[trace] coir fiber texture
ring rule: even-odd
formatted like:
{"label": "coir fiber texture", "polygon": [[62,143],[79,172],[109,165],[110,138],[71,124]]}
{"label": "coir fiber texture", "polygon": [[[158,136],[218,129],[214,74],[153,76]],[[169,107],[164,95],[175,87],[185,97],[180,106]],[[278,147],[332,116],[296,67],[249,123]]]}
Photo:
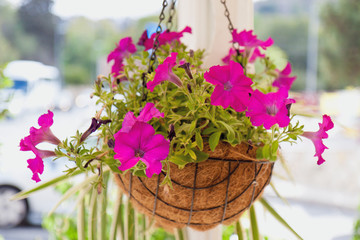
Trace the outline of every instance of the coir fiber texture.
{"label": "coir fiber texture", "polygon": [[268,161],[255,159],[256,153],[256,149],[244,143],[233,147],[225,143],[220,143],[213,153],[208,146],[204,146],[204,151],[210,154],[209,159],[203,162],[187,164],[184,169],[178,169],[177,165],[171,163],[170,171],[173,189],[163,187],[159,185],[165,176],[162,172],[159,176],[155,175],[151,178],[146,178],[134,176],[129,172],[124,175],[119,174],[115,175],[115,180],[122,190],[130,196],[132,204],[138,211],[155,218],[157,224],[167,229],[178,228],[189,226],[197,230],[204,231],[212,228],[220,224],[230,224],[239,219],[241,215],[261,194],[267,184],[269,184],[272,172],[273,163]]}

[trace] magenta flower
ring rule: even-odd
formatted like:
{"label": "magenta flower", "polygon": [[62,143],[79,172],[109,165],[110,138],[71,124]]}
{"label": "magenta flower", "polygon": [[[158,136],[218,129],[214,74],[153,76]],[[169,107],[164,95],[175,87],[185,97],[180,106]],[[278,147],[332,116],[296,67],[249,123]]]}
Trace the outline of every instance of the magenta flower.
{"label": "magenta flower", "polygon": [[204,73],[204,77],[206,81],[216,86],[211,96],[211,104],[216,106],[221,105],[224,109],[230,106],[238,112],[244,111],[247,107],[250,100],[250,95],[253,91],[251,87],[252,83],[252,80],[244,75],[243,69],[240,64],[230,60],[230,64],[225,66],[215,66],[211,67],[209,71]]}
{"label": "magenta flower", "polygon": [[27,159],[28,167],[32,172],[33,173],[32,180],[36,181],[37,182],[41,181],[38,174],[42,174],[44,169],[43,159],[48,157],[55,156],[55,154],[53,151],[43,150],[37,149],[32,141],[31,143],[31,136],[28,136],[21,140],[20,145],[20,150],[23,151],[31,151],[35,154],[35,158],[33,159]]}
{"label": "magenta flower", "polygon": [[159,65],[155,71],[155,75],[153,81],[149,81],[147,84],[147,88],[152,92],[154,89],[154,87],[164,81],[169,81],[175,84],[180,87],[181,85],[182,87],[182,83],[181,81],[177,75],[173,73],[172,69],[176,64],[176,58],[178,54],[179,53],[173,52],[172,51],[171,56],[170,56],[165,59],[163,63]]}
{"label": "magenta flower", "polygon": [[147,177],[151,178],[153,174],[160,174],[162,167],[161,161],[167,158],[168,154],[169,154],[170,142],[164,138],[165,137],[159,134],[155,135],[155,130],[150,124],[138,121],[134,125],[129,132],[118,132],[115,137],[115,145],[114,149],[115,153],[114,158],[119,160],[122,163],[118,170],[124,171],[133,167],[141,160],[146,166],[146,170],[145,170]]}
{"label": "magenta flower", "polygon": [[278,72],[278,76],[274,81],[272,85],[279,88],[285,88],[289,90],[291,87],[296,78],[296,76],[290,77],[290,75],[292,71],[291,65],[289,62],[284,69],[280,72],[279,70],[275,70]]}
{"label": "magenta flower", "polygon": [[250,117],[250,120],[253,126],[258,126],[263,125],[265,129],[270,129],[273,125],[277,124],[281,127],[286,127],[290,122],[289,113],[289,109],[292,103],[295,103],[295,100],[287,98],[288,94],[287,90],[281,88],[278,92],[274,92],[265,94],[257,90],[256,89],[251,97],[251,99],[245,116]]}
{"label": "magenta flower", "polygon": [[136,122],[147,122],[151,120],[151,119],[155,117],[157,118],[164,117],[164,113],[161,113],[155,106],[154,108],[154,103],[146,103],[146,104],[140,113],[138,117],[135,117],[133,112],[129,111],[125,116],[122,125],[122,127],[119,132],[129,132]]}
{"label": "magenta flower", "polygon": [[123,59],[127,57],[131,54],[135,52],[136,52],[136,47],[133,43],[131,37],[125,37],[127,38],[120,39],[120,40],[115,49],[111,52],[110,53],[107,58],[107,62],[109,62],[114,59],[114,62],[112,66],[112,71],[111,71],[114,75],[114,77],[117,77],[123,69],[124,64],[123,63]]}
{"label": "magenta flower", "polygon": [[265,56],[265,54],[261,54],[261,53],[258,47],[256,47],[251,55],[250,59],[249,57],[249,62],[251,63],[255,62],[257,58],[264,58]]}
{"label": "magenta flower", "polygon": [[244,30],[241,32],[237,33],[237,31],[235,28],[233,32],[232,31],[233,41],[231,42],[235,42],[237,43],[241,46],[247,48],[251,48],[260,47],[264,49],[271,46],[273,43],[273,41],[271,37],[270,37],[265,41],[259,40],[256,35],[253,35],[253,30],[249,30],[249,31]]}
{"label": "magenta flower", "polygon": [[317,164],[320,165],[326,161],[322,158],[322,153],[328,148],[323,144],[322,139],[324,139],[328,138],[328,135],[326,131],[331,130],[334,126],[334,124],[331,119],[329,115],[323,115],[323,122],[319,124],[319,130],[316,132],[304,132],[302,136],[306,137],[312,141],[315,147],[315,155],[313,155],[318,157],[318,159]]}
{"label": "magenta flower", "polygon": [[[232,61],[233,56],[237,56],[235,55],[237,54],[235,49],[234,48],[230,48],[229,51],[228,55],[226,55],[223,59],[222,57],[222,62],[226,64],[229,64],[230,62],[231,59]],[[243,52],[243,50],[240,50],[240,52]]]}
{"label": "magenta flower", "polygon": [[268,47],[269,47],[273,44],[273,40],[270,36],[266,41],[259,40],[256,35],[253,35],[253,30],[249,30],[249,31],[244,30],[241,32],[237,33],[238,32],[235,28],[232,34],[233,39],[232,42],[240,44],[238,45],[245,48],[245,56],[248,57],[250,56],[252,50],[260,47],[264,49],[264,50]]}
{"label": "magenta flower", "polygon": [[[183,30],[179,32],[175,32],[165,31],[160,34],[158,38],[159,44],[159,46],[164,45],[168,43],[172,43],[174,41],[179,41],[180,43],[180,38],[183,37],[184,32],[185,33],[192,33],[192,32],[191,28],[187,26]],[[156,35],[156,33],[153,33],[150,38],[148,38],[147,31],[148,30],[145,30],[139,40],[137,44],[145,47],[145,51],[146,51],[152,48],[153,46]]]}
{"label": "magenta flower", "polygon": [[35,159],[31,159],[27,160],[28,164],[28,168],[34,173],[32,179],[39,183],[40,179],[38,175],[43,173],[43,169],[44,167],[42,158],[43,159],[51,156],[55,156],[55,152],[46,150],[41,150],[35,147],[40,143],[47,142],[56,145],[60,144],[60,140],[55,136],[50,129],[53,123],[53,113],[49,110],[48,113],[40,116],[38,120],[38,124],[40,125],[40,128],[31,127],[30,131],[30,135],[20,140],[20,151],[31,151],[36,155]]}
{"label": "magenta flower", "polygon": [[35,180],[33,181],[38,182],[42,180],[39,178],[39,174],[42,174],[44,169],[44,164],[42,158],[36,155],[37,156],[33,159],[27,159],[28,167],[33,173],[32,180]]}

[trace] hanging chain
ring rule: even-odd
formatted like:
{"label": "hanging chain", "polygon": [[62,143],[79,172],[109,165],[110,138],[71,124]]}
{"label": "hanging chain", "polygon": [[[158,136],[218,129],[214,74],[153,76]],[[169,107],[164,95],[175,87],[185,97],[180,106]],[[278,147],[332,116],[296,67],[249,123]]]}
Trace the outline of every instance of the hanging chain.
{"label": "hanging chain", "polygon": [[[156,35],[154,41],[152,51],[149,60],[148,70],[147,73],[151,73],[153,71],[154,65],[156,61],[157,57],[156,56],[156,51],[158,48],[160,44],[159,43],[159,39],[158,39],[162,31],[161,23],[165,18],[165,9],[168,5],[168,4],[167,0],[164,0],[162,4],[162,8],[161,12],[159,16],[159,21],[158,25],[156,29]],[[142,101],[146,101],[147,95],[146,90],[145,92],[146,84],[146,75],[145,71],[142,75],[142,85],[143,90],[142,95]]]}
{"label": "hanging chain", "polygon": [[171,3],[169,11],[169,15],[167,23],[166,22],[167,30],[170,31],[172,29],[173,25],[173,18],[175,14],[176,10],[175,12],[175,8],[176,0],[172,0]]}
{"label": "hanging chain", "polygon": [[162,31],[161,23],[165,18],[165,12],[164,14],[165,9],[168,5],[168,4],[167,0],[164,0],[162,5],[163,7],[161,12],[159,16],[159,22],[156,30],[156,34],[153,45],[152,52],[150,56],[150,59],[148,69],[148,73],[152,72],[153,70],[153,66],[156,60],[156,50],[158,49],[159,45],[159,41],[158,39]]}
{"label": "hanging chain", "polygon": [[224,14],[225,16],[228,20],[229,24],[228,23],[228,28],[230,32],[231,35],[234,29],[232,22],[230,18],[230,13],[228,9],[226,4],[226,0],[220,0],[220,1],[224,6],[225,10]]}
{"label": "hanging chain", "polygon": [[[226,0],[220,0],[220,1],[224,6],[225,10],[224,14],[225,16],[228,20],[229,24],[228,23],[228,28],[230,32],[231,36],[234,30],[234,27],[230,18],[230,13],[228,9],[226,4]],[[239,46],[237,45],[233,42],[232,44],[234,49],[236,50],[237,56],[239,56],[240,55]]]}

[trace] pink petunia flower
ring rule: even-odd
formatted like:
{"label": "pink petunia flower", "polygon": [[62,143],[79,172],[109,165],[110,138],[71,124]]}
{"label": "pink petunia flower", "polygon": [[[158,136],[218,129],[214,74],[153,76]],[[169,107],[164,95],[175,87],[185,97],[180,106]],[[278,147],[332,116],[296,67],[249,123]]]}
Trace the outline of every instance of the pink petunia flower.
{"label": "pink petunia flower", "polygon": [[[172,31],[174,32],[166,31],[163,32],[158,36],[159,46],[164,45],[168,43],[172,43],[174,41],[179,41],[180,43],[180,38],[183,37],[184,32],[185,33],[192,33],[192,29],[191,28],[187,26],[182,31],[178,32]],[[147,31],[148,30],[145,30],[139,40],[137,44],[145,47],[145,51],[146,51],[152,48],[153,46],[156,35],[156,33],[153,33],[150,38],[148,38]]]}
{"label": "pink petunia flower", "polygon": [[151,178],[155,174],[160,174],[162,167],[161,161],[167,158],[168,154],[169,154],[170,142],[164,138],[165,137],[157,133],[155,136],[155,131],[153,127],[149,124],[144,122],[137,121],[134,125],[129,132],[118,132],[115,137],[115,143],[114,150],[116,153],[113,158],[120,160],[121,164],[118,170],[124,171],[133,167],[141,160],[146,166],[146,170],[145,170],[147,177]]}
{"label": "pink petunia flower", "polygon": [[331,119],[329,115],[323,115],[323,122],[319,124],[319,130],[316,132],[304,132],[302,136],[306,137],[312,141],[315,147],[315,155],[313,155],[318,157],[318,159],[317,164],[320,165],[326,161],[322,158],[322,153],[328,148],[323,144],[322,139],[324,139],[328,138],[328,136],[327,131],[333,128],[334,124]]}
{"label": "pink petunia flower", "polygon": [[164,117],[164,113],[161,113],[155,106],[154,108],[154,103],[146,103],[146,104],[140,113],[138,117],[135,117],[133,112],[129,111],[125,116],[122,125],[122,127],[119,132],[129,132],[136,122],[147,122],[151,120],[151,119],[155,117],[157,118]]}
{"label": "pink petunia flower", "polygon": [[[230,62],[231,59],[232,61],[233,56],[237,56],[235,55],[237,54],[235,49],[234,48],[230,48],[229,51],[228,55],[226,55],[223,59],[222,57],[222,62],[226,64],[229,64]],[[242,52],[245,50],[240,50],[240,52]]]}
{"label": "pink petunia flower", "polygon": [[171,56],[170,56],[165,59],[163,63],[159,65],[155,71],[155,75],[153,81],[149,81],[147,84],[147,88],[152,92],[154,89],[154,87],[164,81],[169,81],[175,84],[180,87],[181,85],[182,87],[182,83],[181,81],[177,75],[173,73],[172,69],[176,64],[176,58],[178,54],[179,53],[173,52],[172,51]]}
{"label": "pink petunia flower", "polygon": [[20,151],[31,151],[37,156],[33,159],[27,159],[28,167],[33,173],[32,179],[39,183],[40,179],[38,175],[43,173],[43,169],[44,167],[42,159],[48,157],[55,156],[55,152],[46,150],[41,150],[35,147],[40,143],[47,142],[56,145],[60,144],[60,140],[54,135],[50,129],[53,123],[53,113],[49,110],[47,114],[44,114],[39,117],[38,122],[40,128],[31,127],[30,131],[30,135],[27,136],[20,141]]}
{"label": "pink petunia flower", "polygon": [[117,77],[123,69],[124,64],[123,63],[123,59],[127,57],[131,54],[135,52],[136,52],[136,47],[133,43],[131,37],[125,37],[127,38],[120,39],[120,40],[115,49],[111,52],[110,53],[107,58],[107,62],[109,62],[114,59],[114,63],[113,63],[111,72],[114,74],[114,77]]}
{"label": "pink petunia flower", "polygon": [[277,124],[281,127],[286,127],[290,122],[289,113],[289,109],[292,103],[295,103],[295,100],[286,98],[288,97],[288,91],[285,89],[281,89],[277,92],[273,92],[265,94],[257,90],[256,89],[251,97],[251,99],[245,116],[250,117],[251,123],[255,126],[263,125],[265,129],[270,129],[273,125]]}
{"label": "pink petunia flower", "polygon": [[279,70],[275,70],[278,72],[278,76],[274,81],[272,85],[279,88],[285,88],[289,90],[296,79],[296,76],[292,76],[292,78],[290,75],[292,71],[291,65],[289,62],[284,69],[280,72]]}
{"label": "pink petunia flower", "polygon": [[250,59],[249,57],[249,62],[251,63],[255,62],[257,58],[263,58],[267,55],[261,53],[258,47],[256,47],[251,55]]}
{"label": "pink petunia flower", "polygon": [[272,46],[273,42],[272,38],[270,37],[265,41],[259,40],[256,35],[253,35],[253,30],[249,30],[249,31],[244,30],[238,33],[236,29],[233,30],[232,35],[233,38],[232,42],[237,43],[240,45],[238,46],[244,47],[246,57],[250,56],[253,49],[261,47],[265,50],[266,48]]}
{"label": "pink petunia flower", "polygon": [[[28,136],[21,140],[20,145],[21,151],[31,151],[35,154],[35,158],[33,159],[28,159],[27,161],[28,165],[27,167],[31,170],[33,174],[32,179],[33,180],[37,182],[41,181],[38,175],[43,173],[44,167],[43,159],[49,157],[55,156],[55,154],[53,151],[45,150],[41,150],[35,147],[33,143],[31,141],[30,136]],[[28,149],[29,150],[24,150],[24,149]]]}
{"label": "pink petunia flower", "polygon": [[224,109],[230,106],[238,112],[244,111],[247,107],[250,100],[250,95],[253,91],[251,87],[252,83],[252,80],[244,75],[243,69],[240,64],[230,60],[230,65],[220,66],[214,66],[210,68],[208,72],[205,72],[204,77],[206,81],[216,86],[211,96],[211,104],[216,106],[221,105]]}
{"label": "pink petunia flower", "polygon": [[253,30],[249,30],[249,31],[244,30],[238,33],[236,29],[234,29],[234,30],[232,33],[233,38],[233,42],[235,42],[242,46],[246,48],[251,48],[260,47],[264,49],[271,46],[273,43],[273,41],[271,37],[270,37],[265,41],[259,40],[256,35],[253,35]]}

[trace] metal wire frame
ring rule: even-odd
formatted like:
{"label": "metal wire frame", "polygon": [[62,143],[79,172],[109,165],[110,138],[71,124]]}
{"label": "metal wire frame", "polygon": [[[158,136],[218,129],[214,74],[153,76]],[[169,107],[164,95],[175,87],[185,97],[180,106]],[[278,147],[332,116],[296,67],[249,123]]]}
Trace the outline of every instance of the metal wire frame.
{"label": "metal wire frame", "polygon": [[[219,224],[240,214],[251,206],[253,202],[263,190],[266,185],[270,182],[274,164],[273,162],[263,161],[239,160],[234,160],[220,159],[210,158],[207,160],[217,161],[221,161],[228,162],[228,176],[224,179],[210,186],[197,188],[196,185],[197,172],[198,168],[198,163],[195,164],[194,179],[194,183],[192,187],[187,186],[177,183],[172,180],[173,183],[185,188],[192,189],[192,198],[191,202],[190,209],[183,208],[172,205],[159,198],[158,194],[160,181],[160,175],[158,175],[157,184],[155,193],[147,187],[140,177],[136,177],[140,182],[145,189],[154,196],[154,206],[152,210],[142,204],[138,199],[134,198],[132,199],[135,201],[142,207],[148,211],[153,213],[152,215],[174,223],[198,226],[205,226],[210,225]],[[195,192],[198,190],[206,189],[217,185],[225,181],[227,181],[226,186],[226,191],[225,200],[224,204],[217,206],[199,210],[193,209],[194,205]],[[234,173],[241,163],[254,163],[254,176],[252,180],[246,188],[239,194],[230,200],[228,199],[230,180],[231,175]],[[180,222],[166,217],[161,215],[156,211],[157,203],[159,201],[166,205],[179,210],[189,212],[189,217],[187,222]],[[221,220],[215,222],[209,223],[192,223],[191,220],[192,214],[195,212],[199,212],[210,211],[219,208],[223,208],[223,212]],[[251,200],[248,206],[245,207],[236,213],[231,216],[226,217],[226,210],[228,205],[242,196],[250,187],[253,187],[252,192]],[[264,164],[271,164],[270,174],[266,182],[256,194],[257,178],[262,169]],[[129,192],[130,200],[132,197],[132,187],[133,177],[130,173],[129,185],[127,189],[124,182],[119,174],[116,175],[122,184],[125,191]],[[237,164],[231,172],[231,165],[233,162],[237,162]],[[258,169],[258,164],[261,166]]]}

